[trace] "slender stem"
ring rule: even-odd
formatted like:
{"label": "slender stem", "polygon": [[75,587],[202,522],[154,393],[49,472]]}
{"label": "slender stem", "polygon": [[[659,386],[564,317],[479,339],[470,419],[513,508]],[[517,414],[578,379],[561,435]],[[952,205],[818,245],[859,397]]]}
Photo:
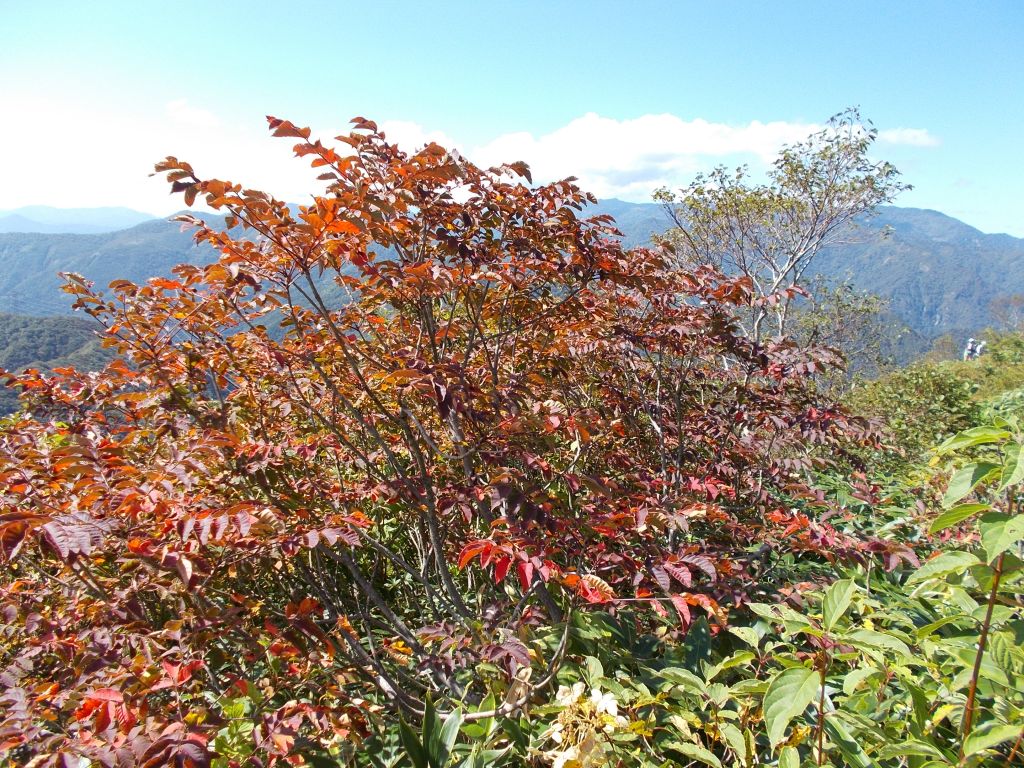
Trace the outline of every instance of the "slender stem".
{"label": "slender stem", "polygon": [[964,716],[960,755],[961,763],[964,759],[963,743],[969,736],[972,729],[975,709],[977,688],[980,673],[980,669],[990,630],[992,617],[1003,569],[1005,552],[998,557],[995,565],[992,584],[988,601],[986,613],[979,637],[978,648],[973,668]]}
{"label": "slender stem", "polygon": [[1012,747],[1010,754],[1005,763],[1006,766],[1013,766],[1015,758],[1024,738],[1024,729],[1020,734]]}
{"label": "slender stem", "polygon": [[817,765],[821,767],[824,763],[824,756],[823,743],[825,719],[825,705],[826,675],[828,663],[828,657],[827,652],[823,652],[820,664],[820,680],[821,686],[818,712],[817,733]]}

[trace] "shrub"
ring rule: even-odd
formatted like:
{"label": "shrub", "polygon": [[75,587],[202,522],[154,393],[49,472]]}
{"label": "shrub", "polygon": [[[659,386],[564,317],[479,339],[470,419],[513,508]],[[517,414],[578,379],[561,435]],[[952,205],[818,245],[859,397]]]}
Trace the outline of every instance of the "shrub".
{"label": "shrub", "polygon": [[792,498],[813,496],[806,472],[871,436],[842,409],[820,399],[807,379],[833,361],[781,339],[758,344],[738,332],[734,316],[758,303],[748,279],[728,279],[709,267],[681,272],[662,250],[622,250],[609,219],[580,216],[590,198],[567,181],[534,188],[520,163],[484,170],[433,144],[411,155],[388,143],[372,122],[359,120],[340,151],[310,140],[308,130],[271,118],[275,135],[291,136],[328,183],[328,191],[297,211],[263,193],[200,176],[174,157],[157,166],[190,206],[198,198],[227,215],[227,232],[194,221],[197,239],[220,250],[220,261],[138,285],[116,280],[105,297],[71,274],[67,288],[105,328],[105,344],[120,356],[101,372],[19,376],[27,409],[0,429],[1,539],[4,560],[3,747],[11,759],[48,764],[228,765],[343,757],[388,741],[398,717],[421,724],[473,708],[472,723],[517,714],[554,678],[566,656],[565,635],[580,610],[635,605],[685,631],[702,614],[718,626],[728,604],[748,600],[770,576],[750,553],[764,547],[823,562],[855,553],[855,541],[790,506]]}
{"label": "shrub", "polygon": [[873,417],[884,423],[889,433],[894,451],[876,459],[884,469],[904,469],[922,456],[926,450],[949,436],[978,422],[981,410],[974,397],[975,387],[961,376],[956,368],[948,364],[921,363],[891,373],[875,381],[863,383],[847,397],[848,405],[856,412]]}

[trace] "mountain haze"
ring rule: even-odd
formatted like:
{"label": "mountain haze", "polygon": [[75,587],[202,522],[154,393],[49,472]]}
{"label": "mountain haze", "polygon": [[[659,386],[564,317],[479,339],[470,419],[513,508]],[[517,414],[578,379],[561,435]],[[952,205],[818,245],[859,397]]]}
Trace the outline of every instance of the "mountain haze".
{"label": "mountain haze", "polygon": [[0,210],[0,232],[39,233],[75,233],[79,234],[109,232],[126,228],[152,219],[153,215],[123,207],[109,207],[65,209],[48,206],[26,206],[12,210]]}
{"label": "mountain haze", "polygon": [[990,323],[989,302],[996,296],[1024,293],[1024,240],[1003,234],[986,234],[954,218],[935,211],[887,206],[855,231],[848,242],[823,250],[814,266],[820,273],[839,278],[849,277],[859,288],[889,298],[893,311],[926,336],[934,336],[953,329],[976,330]]}

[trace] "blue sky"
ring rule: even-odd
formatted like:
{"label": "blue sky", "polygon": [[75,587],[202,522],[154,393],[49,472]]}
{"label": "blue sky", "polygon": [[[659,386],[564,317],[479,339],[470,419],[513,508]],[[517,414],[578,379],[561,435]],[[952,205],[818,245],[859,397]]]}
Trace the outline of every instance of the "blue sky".
{"label": "blue sky", "polygon": [[882,133],[873,154],[896,164],[914,187],[898,204],[938,209],[987,231],[1024,235],[1024,152],[1019,148],[1024,126],[1024,2],[763,2],[732,0],[689,2],[303,2],[60,2],[0,0],[0,210],[34,203],[67,206],[122,205],[162,214],[181,207],[148,172],[153,162],[169,153],[191,160],[202,173],[265,188],[293,201],[315,189],[314,174],[291,156],[288,143],[267,138],[262,117],[269,113],[311,126],[326,138],[343,130],[350,117],[362,114],[386,125],[390,135],[411,144],[438,138],[484,163],[525,159],[543,180],[573,174],[598,195],[645,201],[658,184],[682,185],[697,171],[721,163],[763,169],[780,144],[799,139],[834,113],[856,104]]}

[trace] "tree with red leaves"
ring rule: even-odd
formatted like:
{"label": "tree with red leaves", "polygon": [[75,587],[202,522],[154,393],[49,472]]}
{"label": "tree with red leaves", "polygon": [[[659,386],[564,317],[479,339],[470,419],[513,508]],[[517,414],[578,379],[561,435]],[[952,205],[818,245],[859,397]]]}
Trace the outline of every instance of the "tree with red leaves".
{"label": "tree with red leaves", "polygon": [[[529,644],[538,626],[565,627],[573,611],[637,604],[676,618],[684,632],[694,607],[718,624],[757,582],[757,547],[807,551],[820,558],[851,552],[854,544],[831,528],[787,508],[790,499],[813,496],[805,483],[811,466],[870,435],[839,408],[819,401],[808,377],[837,361],[782,340],[758,341],[740,333],[735,317],[764,301],[747,278],[727,278],[708,265],[687,272],[665,248],[624,250],[609,217],[585,217],[589,196],[567,181],[534,187],[522,163],[483,169],[434,143],[411,155],[392,145],[371,121],[359,119],[337,149],[311,140],[309,130],[271,117],[273,134],[299,139],[294,152],[320,170],[327,189],[297,211],[266,194],[200,175],[173,157],[156,166],[189,205],[200,199],[226,216],[224,229],[182,217],[221,257],[208,267],[186,265],[141,286],[118,280],[102,295],[77,275],[66,276],[79,306],[101,321],[118,359],[101,372],[10,377],[27,406],[0,429],[0,542],[4,561],[0,752],[43,765],[208,765],[227,726],[224,701],[262,701],[245,739],[262,766],[364,738],[382,711],[420,717],[428,699],[479,702],[490,692],[474,666],[486,661],[511,686],[532,665],[550,681],[565,643],[540,654]],[[537,681],[512,688],[497,710],[509,714],[529,701]]]}

